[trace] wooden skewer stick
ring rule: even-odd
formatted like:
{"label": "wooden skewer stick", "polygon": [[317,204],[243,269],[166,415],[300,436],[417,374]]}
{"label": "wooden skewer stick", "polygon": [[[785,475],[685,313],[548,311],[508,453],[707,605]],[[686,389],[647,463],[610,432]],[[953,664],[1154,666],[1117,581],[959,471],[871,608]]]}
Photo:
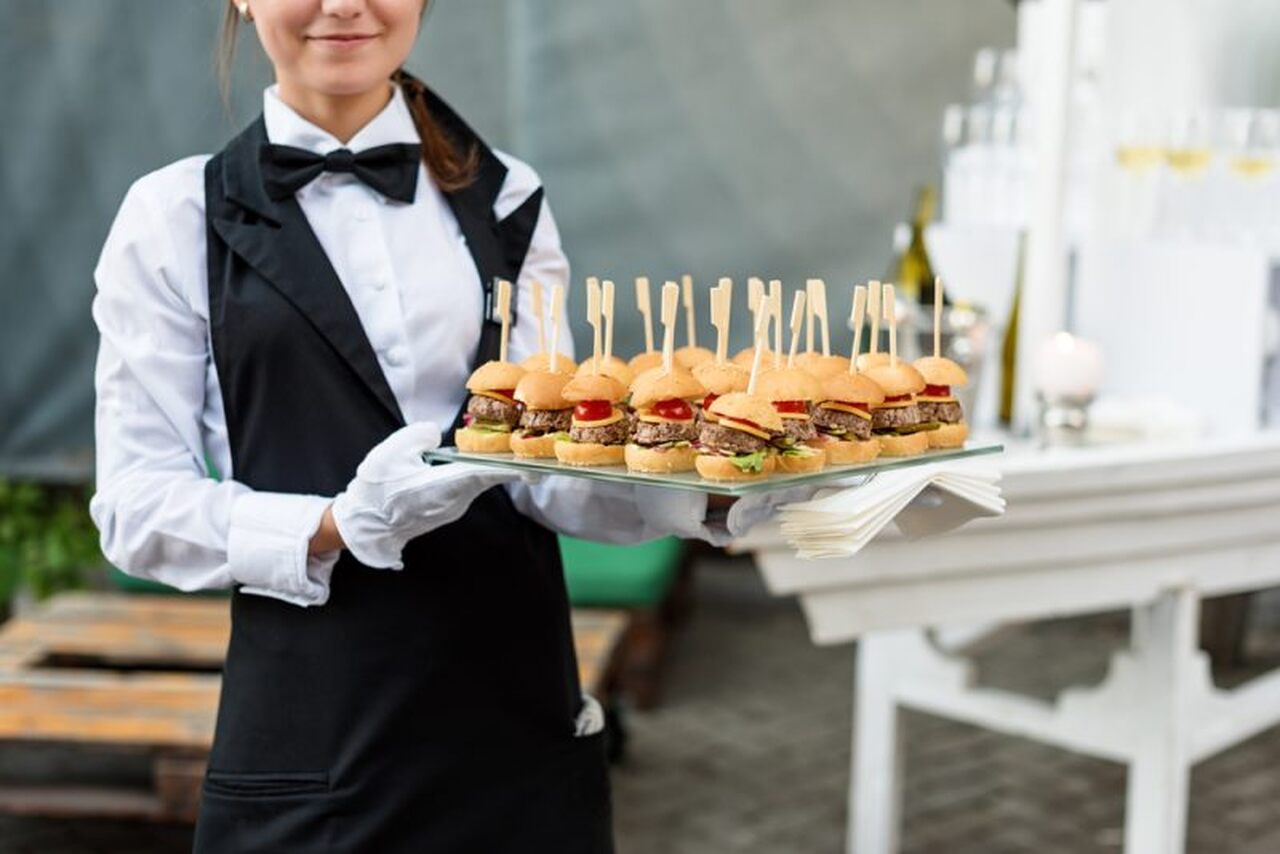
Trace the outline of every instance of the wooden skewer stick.
{"label": "wooden skewer stick", "polygon": [[821,279],[814,279],[809,281],[812,286],[809,296],[811,307],[811,312],[818,323],[821,334],[823,357],[830,357],[830,349],[829,324],[827,307],[825,282]]}
{"label": "wooden skewer stick", "polygon": [[534,279],[531,284],[531,296],[536,324],[538,347],[538,353],[546,353],[545,318],[545,312],[543,286],[540,280]]}
{"label": "wooden skewer stick", "polygon": [[696,336],[695,305],[693,290],[693,277],[687,274],[682,277],[682,293],[686,319],[687,339],[688,346],[693,347],[697,346]]}
{"label": "wooden skewer stick", "polygon": [[867,302],[867,287],[859,284],[854,290],[852,314],[851,316],[854,333],[853,346],[849,369],[849,373],[857,373],[857,359],[860,353]]}
{"label": "wooden skewer stick", "polygon": [[884,287],[883,300],[884,318],[889,327],[889,342],[890,364],[896,366],[897,362],[896,333],[896,312],[894,286],[887,283]]}
{"label": "wooden skewer stick", "polygon": [[498,281],[497,294],[497,310],[501,321],[500,348],[499,361],[506,362],[508,358],[508,351],[510,318],[511,284],[508,280],[502,279]]}
{"label": "wooden skewer stick", "polygon": [[755,394],[764,348],[767,341],[768,326],[771,313],[771,301],[762,297],[753,332],[754,355],[747,390],[747,394]]}
{"label": "wooden skewer stick", "polygon": [[787,368],[793,367],[800,336],[799,334],[806,317],[812,317],[806,311],[806,292],[802,290],[797,290],[793,298],[793,305],[790,324],[790,344],[787,362]]}
{"label": "wooden skewer stick", "polygon": [[812,353],[814,350],[814,312],[815,302],[812,291],[813,287],[814,279],[808,279],[806,283],[806,353]]}
{"label": "wooden skewer stick", "polygon": [[599,279],[595,277],[587,277],[587,319],[593,330],[593,341],[592,374],[598,374],[600,370],[602,344],[601,329],[601,296]]}
{"label": "wooden skewer stick", "polygon": [[712,289],[710,296],[710,312],[712,325],[717,329],[716,360],[717,364],[724,364],[727,359],[727,355],[731,302],[731,280],[727,278],[721,278],[718,286]]}
{"label": "wooden skewer stick", "polygon": [[680,288],[674,281],[667,281],[662,288],[661,319],[664,329],[663,348],[662,352],[664,373],[669,374],[673,372],[674,346],[676,318],[680,295]]}
{"label": "wooden skewer stick", "polygon": [[748,303],[749,309],[752,315],[752,325],[753,335],[761,309],[761,303],[764,297],[765,287],[763,280],[757,277],[750,277],[748,280]]}
{"label": "wooden skewer stick", "polygon": [[603,359],[608,362],[611,358],[613,351],[614,307],[615,285],[613,281],[605,279],[602,285],[601,311],[604,318],[605,330]]}
{"label": "wooden skewer stick", "polygon": [[645,352],[653,352],[653,328],[650,301],[650,285],[648,277],[641,276],[635,279],[637,307],[644,319]]}
{"label": "wooden skewer stick", "polygon": [[934,357],[941,357],[941,327],[943,308],[943,282],[939,275],[935,280],[934,309]]}
{"label": "wooden skewer stick", "polygon": [[774,335],[773,356],[775,368],[781,367],[783,346],[782,317],[782,284],[780,280],[769,280],[769,309],[772,315],[772,321],[774,325]]}
{"label": "wooden skewer stick", "polygon": [[867,312],[871,320],[870,341],[868,351],[871,355],[878,354],[881,308],[882,287],[878,281],[872,280],[868,285],[868,293]]}
{"label": "wooden skewer stick", "polygon": [[552,301],[551,308],[551,332],[549,352],[549,370],[553,373],[557,371],[559,351],[558,343],[560,330],[563,322],[564,302],[564,285],[557,283],[552,285],[551,296]]}

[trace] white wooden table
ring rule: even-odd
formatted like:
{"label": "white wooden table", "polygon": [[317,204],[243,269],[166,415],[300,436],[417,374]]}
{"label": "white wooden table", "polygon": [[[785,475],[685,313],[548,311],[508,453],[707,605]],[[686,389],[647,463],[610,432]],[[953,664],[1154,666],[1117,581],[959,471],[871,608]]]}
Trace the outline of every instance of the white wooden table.
{"label": "white wooden table", "polygon": [[[1215,688],[1197,641],[1199,598],[1280,585],[1280,435],[1263,435],[1245,440],[1156,447],[1135,446],[1009,455],[994,462],[1004,470],[1008,513],[933,539],[908,541],[891,528],[851,559],[807,561],[797,558],[774,526],[761,527],[737,545],[753,553],[772,592],[799,597],[815,644],[833,644],[859,638],[848,851],[879,854],[896,850],[900,794],[897,707],[905,706],[1129,765],[1125,841],[1129,854],[1173,854],[1184,850],[1189,775],[1192,765],[1280,722],[1280,670],[1231,691]],[[1114,656],[1107,678],[1096,687],[1067,690],[1051,704],[994,689],[973,687],[969,666],[940,648],[933,629],[947,625],[1023,621],[1132,607],[1132,644]]]}

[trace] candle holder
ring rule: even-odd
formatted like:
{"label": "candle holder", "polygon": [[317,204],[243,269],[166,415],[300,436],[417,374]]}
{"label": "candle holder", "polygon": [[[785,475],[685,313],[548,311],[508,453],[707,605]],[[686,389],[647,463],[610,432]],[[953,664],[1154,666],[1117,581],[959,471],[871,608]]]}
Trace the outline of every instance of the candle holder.
{"label": "candle holder", "polygon": [[1042,447],[1078,446],[1086,443],[1089,421],[1089,409],[1094,399],[1094,395],[1047,395],[1042,391],[1037,393],[1039,405],[1038,433]]}

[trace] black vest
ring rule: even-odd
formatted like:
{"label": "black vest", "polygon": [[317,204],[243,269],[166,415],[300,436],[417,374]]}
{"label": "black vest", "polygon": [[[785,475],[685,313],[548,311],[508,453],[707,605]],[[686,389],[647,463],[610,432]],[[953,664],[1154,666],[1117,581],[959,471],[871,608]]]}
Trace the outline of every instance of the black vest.
{"label": "black vest", "polygon": [[[607,779],[600,737],[573,738],[573,723],[581,704],[562,568],[554,535],[516,512],[504,488],[482,494],[460,520],[408,543],[400,572],[366,568],[345,551],[334,570],[329,603],[310,609],[236,591],[231,602],[233,625],[209,770],[203,792],[195,849],[206,852],[606,852],[612,850]],[[333,495],[345,488],[366,452],[405,422],[356,312],[295,199],[272,203],[263,190],[257,154],[267,135],[260,118],[209,161],[206,171],[209,307],[213,354],[221,386],[235,479],[257,490]],[[428,108],[459,144],[476,146],[482,157],[477,181],[447,196],[483,282],[518,278],[541,206],[541,190],[500,223],[492,211],[507,169],[442,101],[427,92]],[[497,332],[486,301],[486,320],[474,354],[476,364],[497,357]]]}

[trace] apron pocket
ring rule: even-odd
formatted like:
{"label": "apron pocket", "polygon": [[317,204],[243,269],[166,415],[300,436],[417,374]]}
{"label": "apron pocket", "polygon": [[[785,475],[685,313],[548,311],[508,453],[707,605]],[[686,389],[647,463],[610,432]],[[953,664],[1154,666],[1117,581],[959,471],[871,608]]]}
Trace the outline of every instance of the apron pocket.
{"label": "apron pocket", "polygon": [[206,772],[203,792],[225,797],[263,798],[322,793],[329,791],[328,773],[324,772],[227,772],[211,770]]}

